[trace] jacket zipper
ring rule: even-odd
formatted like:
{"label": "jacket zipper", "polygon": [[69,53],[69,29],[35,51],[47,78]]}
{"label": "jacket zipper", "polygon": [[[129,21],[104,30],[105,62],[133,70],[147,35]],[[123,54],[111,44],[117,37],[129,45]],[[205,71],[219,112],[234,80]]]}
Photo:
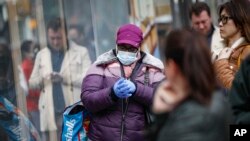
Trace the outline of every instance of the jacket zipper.
{"label": "jacket zipper", "polygon": [[[127,113],[129,101],[129,98],[125,98],[127,99],[122,99],[122,115],[121,130],[121,136],[120,141],[123,141],[124,132],[125,124],[124,126],[125,122],[125,117]],[[141,53],[141,57],[137,62],[135,67],[134,68],[130,77],[129,79],[133,79],[133,77],[131,77],[132,76],[134,76],[136,74],[137,70],[141,70],[139,68],[141,67],[142,59],[144,58],[145,54]],[[123,67],[123,65],[118,61],[120,63],[121,71],[122,76],[125,77],[125,73]],[[116,56],[115,50],[113,50],[113,51]]]}
{"label": "jacket zipper", "polygon": [[125,117],[127,113],[128,107],[128,100],[130,99],[126,98],[128,99],[123,99],[122,102],[122,115],[121,130],[121,136],[120,141],[123,141],[124,130],[125,126]]}

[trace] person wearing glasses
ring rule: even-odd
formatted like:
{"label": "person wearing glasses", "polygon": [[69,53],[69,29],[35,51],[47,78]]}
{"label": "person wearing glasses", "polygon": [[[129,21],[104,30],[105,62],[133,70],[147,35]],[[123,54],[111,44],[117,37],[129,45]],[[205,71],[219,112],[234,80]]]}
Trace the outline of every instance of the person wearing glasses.
{"label": "person wearing glasses", "polygon": [[217,56],[222,49],[223,49],[224,45],[223,46],[223,41],[220,36],[218,27],[217,27],[212,23],[212,19],[210,13],[210,9],[206,2],[197,2],[193,4],[192,4],[190,9],[189,12],[189,17],[191,21],[191,25],[192,29],[200,33],[205,36],[207,40],[208,46],[210,49],[212,56],[212,60],[214,60],[215,56]]}
{"label": "person wearing glasses", "polygon": [[147,53],[143,52],[140,48],[143,40],[143,34],[140,28],[132,24],[125,24],[118,28],[116,43],[117,47],[99,56],[89,69],[86,76],[83,80],[82,87],[81,99],[87,110],[91,112],[89,132],[88,133],[88,137],[90,141],[145,141],[143,134],[143,132],[147,123],[146,116],[146,110],[152,103],[153,92],[157,84],[164,79],[163,68],[164,70],[163,64],[160,60]]}
{"label": "person wearing glasses", "polygon": [[214,63],[215,68],[217,76],[217,78],[222,87],[223,87],[227,90],[231,88],[232,82],[234,78],[236,72],[237,72],[242,61],[250,52],[250,19],[248,16],[249,11],[247,11],[248,7],[250,4],[250,2],[246,0],[242,0],[238,1],[230,1],[225,3],[220,6],[219,11],[219,19],[218,19],[221,37],[224,39],[224,43],[226,47],[220,53]]}

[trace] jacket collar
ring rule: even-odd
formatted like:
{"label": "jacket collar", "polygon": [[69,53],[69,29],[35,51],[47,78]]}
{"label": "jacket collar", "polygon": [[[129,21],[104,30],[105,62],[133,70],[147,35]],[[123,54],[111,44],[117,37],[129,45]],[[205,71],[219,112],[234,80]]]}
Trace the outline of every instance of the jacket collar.
{"label": "jacket collar", "polygon": [[246,42],[245,38],[243,37],[240,38],[233,43],[231,47],[232,48],[234,49],[241,45],[245,44]]}

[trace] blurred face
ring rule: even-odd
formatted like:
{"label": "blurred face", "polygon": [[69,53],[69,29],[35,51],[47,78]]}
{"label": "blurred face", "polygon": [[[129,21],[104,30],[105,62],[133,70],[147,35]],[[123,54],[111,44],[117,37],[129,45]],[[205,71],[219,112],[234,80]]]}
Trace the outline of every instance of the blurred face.
{"label": "blurred face", "polygon": [[211,22],[212,24],[211,18],[205,10],[201,12],[198,16],[194,14],[192,14],[191,19],[193,29],[194,29],[204,35],[207,35],[211,29]]}
{"label": "blurred face", "polygon": [[34,45],[35,44],[31,44],[30,46],[30,50],[26,53],[26,57],[32,59],[34,59],[35,53],[34,48],[35,50]]}
{"label": "blurred face", "polygon": [[79,44],[81,41],[81,39],[82,35],[79,35],[78,31],[75,29],[70,29],[68,32],[68,38],[73,41]]}
{"label": "blurred face", "polygon": [[221,11],[220,17],[218,21],[219,22],[220,34],[223,39],[230,40],[234,40],[240,37],[241,36],[241,32],[239,28],[237,28],[234,22],[230,16],[226,11],[225,9]]}
{"label": "blurred face", "polygon": [[63,48],[63,33],[61,29],[60,29],[56,31],[55,31],[52,29],[48,29],[48,41],[49,45],[55,49],[59,50]]}

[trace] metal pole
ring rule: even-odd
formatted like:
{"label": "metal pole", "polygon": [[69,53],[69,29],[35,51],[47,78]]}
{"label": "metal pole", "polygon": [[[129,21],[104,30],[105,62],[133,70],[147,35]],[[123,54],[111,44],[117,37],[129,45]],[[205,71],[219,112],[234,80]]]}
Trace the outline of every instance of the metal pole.
{"label": "metal pole", "polygon": [[[20,41],[19,31],[18,24],[18,18],[16,6],[16,1],[14,0],[8,0],[10,1],[5,1],[7,2],[7,6],[9,18],[10,36],[12,57],[13,61],[13,70],[14,74],[15,86],[17,101],[17,107],[27,116],[26,100],[26,96],[25,96],[20,84],[20,78],[19,80],[20,71],[18,66],[20,66],[21,62],[22,58],[21,60]],[[19,124],[20,124],[21,129],[21,135],[22,139],[29,140],[29,137],[26,136],[26,130],[22,130],[24,126],[24,122],[21,120]]]}
{"label": "metal pole", "polygon": [[43,1],[41,0],[36,0],[36,16],[38,28],[38,34],[39,42],[41,49],[47,46],[46,30],[46,27],[44,22],[43,7]]}

